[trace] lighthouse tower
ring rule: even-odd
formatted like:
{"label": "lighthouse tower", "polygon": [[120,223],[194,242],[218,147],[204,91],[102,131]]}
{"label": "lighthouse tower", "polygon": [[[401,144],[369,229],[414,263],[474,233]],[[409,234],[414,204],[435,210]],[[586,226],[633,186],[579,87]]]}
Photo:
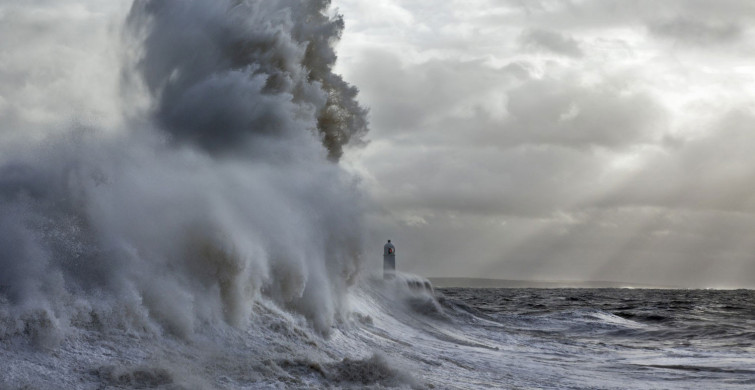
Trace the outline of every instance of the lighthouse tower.
{"label": "lighthouse tower", "polygon": [[384,279],[391,278],[395,276],[396,264],[396,250],[394,246],[389,239],[384,246],[384,252],[383,256],[384,262]]}

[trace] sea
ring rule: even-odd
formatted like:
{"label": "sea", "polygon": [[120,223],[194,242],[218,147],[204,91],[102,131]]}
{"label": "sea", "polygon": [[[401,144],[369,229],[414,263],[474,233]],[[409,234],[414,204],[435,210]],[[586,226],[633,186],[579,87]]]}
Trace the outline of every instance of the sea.
{"label": "sea", "polygon": [[192,334],[179,334],[135,320],[123,321],[130,313],[83,312],[62,329],[51,313],[29,311],[23,316],[4,299],[0,305],[0,362],[0,389],[305,389],[310,388],[519,389],[755,389],[755,290],[672,290],[632,289],[434,288],[430,282],[417,276],[399,274],[393,279],[364,278],[348,293],[349,309],[326,333],[316,330],[306,318],[287,311],[262,298],[255,300],[247,325],[234,327],[218,323],[196,326]]}
{"label": "sea", "polygon": [[0,390],[95,389],[572,389],[755,389],[755,309],[753,291],[590,289],[494,289],[436,288],[427,278],[400,273],[387,278],[369,272],[383,262],[368,255],[386,206],[375,203],[358,172],[337,163],[343,154],[368,142],[369,109],[358,101],[358,88],[336,73],[337,45],[347,21],[328,0],[140,0],[119,2],[62,0],[25,2],[0,7],[3,34],[8,33],[9,77],[2,90],[9,115],[0,115]]}

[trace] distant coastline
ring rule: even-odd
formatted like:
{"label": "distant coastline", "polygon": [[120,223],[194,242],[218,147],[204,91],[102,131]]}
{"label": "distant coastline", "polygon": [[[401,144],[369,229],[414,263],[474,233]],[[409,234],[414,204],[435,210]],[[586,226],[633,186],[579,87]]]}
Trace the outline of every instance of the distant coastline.
{"label": "distant coastline", "polygon": [[455,287],[474,288],[627,288],[650,289],[678,289],[684,287],[674,286],[662,286],[634,283],[606,281],[534,281],[495,279],[478,278],[428,277],[435,288],[451,288]]}

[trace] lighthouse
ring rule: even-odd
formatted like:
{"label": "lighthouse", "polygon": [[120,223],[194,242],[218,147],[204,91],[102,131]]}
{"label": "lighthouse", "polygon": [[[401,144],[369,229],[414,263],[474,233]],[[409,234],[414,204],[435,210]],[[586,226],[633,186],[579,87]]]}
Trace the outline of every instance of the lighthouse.
{"label": "lighthouse", "polygon": [[389,239],[384,246],[384,252],[383,256],[384,262],[384,279],[393,278],[391,277],[395,276],[396,264],[395,256],[396,250],[394,246]]}

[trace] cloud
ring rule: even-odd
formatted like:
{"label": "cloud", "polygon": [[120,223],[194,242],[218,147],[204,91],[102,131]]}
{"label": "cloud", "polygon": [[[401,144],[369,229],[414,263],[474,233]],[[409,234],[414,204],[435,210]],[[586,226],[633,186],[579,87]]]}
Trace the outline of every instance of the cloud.
{"label": "cloud", "polygon": [[365,92],[363,96],[371,107],[371,118],[379,132],[387,136],[398,136],[420,131],[436,124],[435,121],[442,116],[444,120],[453,115],[463,115],[463,111],[479,106],[488,106],[490,111],[505,110],[504,103],[496,105],[489,95],[495,92],[491,89],[508,83],[525,73],[518,67],[499,69],[493,68],[480,61],[447,60],[433,59],[417,64],[408,63],[399,54],[384,50],[373,49],[363,53],[363,58],[369,59],[354,67],[350,77],[358,81]]}
{"label": "cloud", "polygon": [[544,144],[554,144],[574,147],[597,146],[619,148],[645,142],[651,142],[662,130],[664,110],[648,92],[619,88],[609,84],[602,84],[586,86],[579,85],[575,78],[532,80],[509,91],[507,109],[511,117],[504,126],[516,143]]}
{"label": "cloud", "polygon": [[569,36],[552,31],[540,29],[531,29],[523,31],[519,39],[520,44],[523,50],[540,51],[548,51],[560,55],[578,58],[584,55],[577,40]]}
{"label": "cloud", "polygon": [[755,214],[755,196],[750,192],[755,184],[755,168],[750,150],[755,143],[755,134],[751,130],[749,124],[755,121],[755,111],[739,109],[724,113],[712,123],[708,125],[709,133],[681,144],[661,153],[655,153],[644,162],[643,167],[627,178],[626,182],[600,203],[607,206],[630,205],[641,205],[670,209],[703,210],[711,212]]}
{"label": "cloud", "polygon": [[[425,19],[426,4],[401,4],[417,23],[372,29],[367,22],[358,24],[358,41],[349,41],[350,0],[336,2],[346,16],[346,30],[341,67],[349,80],[360,87],[364,103],[371,108],[371,144],[347,160],[366,176],[364,186],[383,208],[373,218],[377,245],[389,234],[407,257],[406,270],[427,274],[539,278],[607,279],[702,286],[708,283],[750,285],[737,270],[752,270],[748,255],[755,249],[747,237],[755,225],[752,196],[754,159],[747,153],[755,144],[746,124],[753,122],[753,85],[747,48],[752,38],[745,27],[755,19],[755,5],[739,1],[530,1],[447,3],[435,6]],[[682,43],[678,50],[668,51],[668,40]]]}
{"label": "cloud", "polygon": [[682,17],[664,21],[653,22],[648,25],[649,32],[655,36],[687,44],[704,46],[735,43],[741,39],[743,34],[743,29],[739,24],[731,23],[722,23],[708,22],[684,18]]}

